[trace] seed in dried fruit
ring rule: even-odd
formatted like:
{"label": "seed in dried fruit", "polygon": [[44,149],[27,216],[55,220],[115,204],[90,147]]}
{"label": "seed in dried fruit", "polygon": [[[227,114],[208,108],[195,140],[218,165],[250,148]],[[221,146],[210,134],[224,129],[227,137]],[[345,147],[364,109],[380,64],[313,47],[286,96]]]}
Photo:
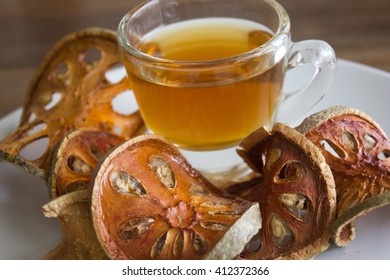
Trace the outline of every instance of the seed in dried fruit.
{"label": "seed in dried fruit", "polygon": [[113,150],[97,169],[93,180],[92,205],[93,222],[99,241],[109,257],[115,259],[231,259],[238,255],[247,243],[261,226],[261,217],[257,203],[252,203],[231,195],[226,194],[206,180],[198,171],[194,170],[175,147],[161,137],[154,135],[145,135],[131,139]]}
{"label": "seed in dried fruit", "polygon": [[337,195],[337,220],[334,227],[334,234],[333,239],[338,246],[346,246],[355,236],[354,220],[358,217],[377,207],[374,202],[383,205],[383,199],[373,199],[371,203],[365,203],[365,200],[381,195],[390,190],[390,141],[378,124],[368,115],[355,109],[337,106],[324,110],[307,118],[297,129],[309,139],[320,149],[331,169],[335,179]]}
{"label": "seed in dried fruit", "polygon": [[116,170],[110,173],[110,183],[113,188],[120,193],[130,195],[136,195],[140,196],[146,194],[146,192],[141,183],[139,182],[133,177],[129,174],[124,171],[120,170]]}
{"label": "seed in dried fruit", "polygon": [[175,181],[174,174],[168,164],[162,159],[161,158],[152,156],[151,158],[150,156],[148,163],[150,168],[154,171],[156,175],[166,187],[171,188],[175,187]]}
{"label": "seed in dried fruit", "polygon": [[154,219],[149,217],[141,217],[143,218],[138,218],[129,220],[129,221],[124,223],[119,229],[119,236],[126,240],[136,239],[141,238],[144,233],[153,225]]}
{"label": "seed in dried fruit", "polygon": [[209,192],[203,188],[203,187],[199,185],[194,184],[189,187],[189,192],[193,195],[205,196],[209,195]]}
{"label": "seed in dried fruit", "polygon": [[258,173],[258,177],[253,177],[250,181],[238,183],[229,187],[227,191],[248,200],[259,202],[263,220],[262,228],[255,238],[251,240],[239,257],[246,259],[306,259],[311,258],[327,249],[329,245],[330,230],[335,218],[336,203],[335,196],[335,186],[330,169],[320,151],[306,138],[295,130],[281,124],[276,124],[270,133],[264,128],[260,129],[244,139],[238,152],[248,164]]}
{"label": "seed in dried fruit", "polygon": [[70,169],[75,172],[80,173],[86,174],[90,174],[92,170],[91,166],[78,157],[76,156],[71,156],[70,158],[69,156],[68,163],[69,169]]}

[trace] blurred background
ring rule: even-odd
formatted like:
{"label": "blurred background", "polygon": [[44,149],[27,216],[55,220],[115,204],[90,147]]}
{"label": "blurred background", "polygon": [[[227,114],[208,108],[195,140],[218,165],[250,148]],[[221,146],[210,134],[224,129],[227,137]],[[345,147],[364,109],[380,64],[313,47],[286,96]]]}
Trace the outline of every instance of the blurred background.
{"label": "blurred background", "polygon": [[[133,7],[141,2],[141,0],[0,0],[0,118],[22,105],[28,85],[33,74],[45,54],[55,42],[64,36],[77,30],[90,27],[102,27],[116,30],[118,24],[123,15]],[[292,40],[297,41],[308,39],[321,39],[331,44],[339,58],[350,60],[372,66],[390,72],[390,0],[279,0],[290,16],[292,24]]]}

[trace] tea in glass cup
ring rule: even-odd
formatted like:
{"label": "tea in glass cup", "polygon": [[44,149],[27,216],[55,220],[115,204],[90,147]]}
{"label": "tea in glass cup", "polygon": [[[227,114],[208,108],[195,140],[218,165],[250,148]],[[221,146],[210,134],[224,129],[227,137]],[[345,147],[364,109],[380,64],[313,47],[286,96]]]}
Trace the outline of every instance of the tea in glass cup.
{"label": "tea in glass cup", "polygon": [[[225,148],[235,146],[245,137],[257,128],[271,123],[284,77],[283,62],[281,61],[267,70],[253,76],[246,75],[254,71],[250,65],[231,65],[219,74],[218,70],[208,71],[195,78],[181,75],[174,76],[169,70],[161,70],[158,83],[148,80],[129,71],[133,89],[140,109],[149,129],[154,132],[165,136],[184,149],[199,150],[209,150]],[[266,31],[263,26],[247,20],[224,18],[205,18],[179,22],[154,30],[143,38],[137,47],[141,52],[160,58],[178,61],[205,61],[222,59],[242,54],[264,44],[272,37],[271,33]],[[225,83],[231,76],[241,76],[240,81]],[[202,81],[210,83],[210,85],[196,86]],[[132,69],[131,65],[127,65],[128,69]],[[191,87],[187,85],[195,81]]]}
{"label": "tea in glass cup", "polygon": [[[149,130],[168,138],[182,150],[193,166],[207,173],[229,172],[243,162],[236,154],[235,148],[243,138],[262,126],[271,127],[277,116],[278,108],[289,99],[296,101],[296,95],[305,105],[306,109],[311,108],[324,94],[332,79],[336,60],[332,48],[323,41],[292,43],[290,37],[290,21],[285,11],[276,1],[266,0],[152,0],[137,6],[122,19],[118,29],[118,39],[123,55],[123,61],[142,116]],[[286,70],[305,63],[313,64],[317,70],[310,84],[292,98],[293,94],[282,94],[282,89]]]}

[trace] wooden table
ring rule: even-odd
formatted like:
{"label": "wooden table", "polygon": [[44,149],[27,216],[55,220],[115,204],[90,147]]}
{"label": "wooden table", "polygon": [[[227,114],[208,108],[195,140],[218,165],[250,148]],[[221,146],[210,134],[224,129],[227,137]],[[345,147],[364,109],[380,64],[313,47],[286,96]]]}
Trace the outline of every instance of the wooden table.
{"label": "wooden table", "polygon": [[[55,42],[65,35],[80,29],[90,27],[101,27],[116,29],[119,21],[130,8],[141,2],[141,0],[41,0],[0,0],[0,116],[1,117],[14,110],[23,104],[26,89],[33,74],[44,55]],[[285,7],[290,16],[292,24],[292,37],[294,41],[309,39],[323,39],[333,46],[338,57],[362,63],[385,70],[390,72],[390,0],[384,0],[287,0],[280,0],[281,4]]]}

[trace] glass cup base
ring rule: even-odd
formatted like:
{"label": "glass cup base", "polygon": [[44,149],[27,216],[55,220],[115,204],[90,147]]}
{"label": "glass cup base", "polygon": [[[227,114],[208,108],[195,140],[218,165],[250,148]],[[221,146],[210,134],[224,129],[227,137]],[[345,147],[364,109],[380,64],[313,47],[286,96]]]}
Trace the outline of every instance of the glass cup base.
{"label": "glass cup base", "polygon": [[246,164],[236,151],[236,147],[214,151],[191,151],[178,148],[192,166],[196,169],[201,172],[204,177],[218,187],[225,187],[231,183],[237,181],[242,177],[250,173],[250,170]]}

